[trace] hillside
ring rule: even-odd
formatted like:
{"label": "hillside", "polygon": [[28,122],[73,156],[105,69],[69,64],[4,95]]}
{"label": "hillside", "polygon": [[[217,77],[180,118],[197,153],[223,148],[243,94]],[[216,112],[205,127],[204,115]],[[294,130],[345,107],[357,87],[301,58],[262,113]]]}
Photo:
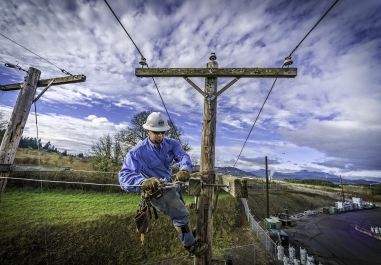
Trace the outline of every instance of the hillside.
{"label": "hillside", "polygon": [[[324,206],[333,206],[336,201],[335,199],[311,193],[298,192],[294,191],[271,190],[269,194],[269,211],[270,215],[284,212],[284,209],[288,209],[290,214],[294,214],[306,211],[307,210],[315,210],[319,209]],[[248,203],[252,213],[257,221],[263,221],[266,216],[266,194],[264,190],[249,190],[249,194]]]}

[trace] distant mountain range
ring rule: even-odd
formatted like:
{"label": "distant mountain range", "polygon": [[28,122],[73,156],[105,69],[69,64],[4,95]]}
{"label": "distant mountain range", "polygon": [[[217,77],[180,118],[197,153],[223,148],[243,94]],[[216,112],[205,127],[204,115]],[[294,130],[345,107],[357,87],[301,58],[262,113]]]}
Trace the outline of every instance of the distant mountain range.
{"label": "distant mountain range", "polygon": [[[321,179],[333,182],[334,183],[340,183],[340,176],[322,172],[302,170],[297,172],[289,173],[285,173],[277,172],[271,177],[274,179],[295,179],[299,180],[308,179]],[[228,167],[216,167],[216,173],[225,174],[229,174],[238,176],[255,177],[267,177],[264,169],[249,172],[241,170],[236,168]],[[354,179],[348,179],[342,178],[342,182],[345,184],[364,184],[381,183],[381,178],[375,178],[371,180],[361,179],[362,178]]]}

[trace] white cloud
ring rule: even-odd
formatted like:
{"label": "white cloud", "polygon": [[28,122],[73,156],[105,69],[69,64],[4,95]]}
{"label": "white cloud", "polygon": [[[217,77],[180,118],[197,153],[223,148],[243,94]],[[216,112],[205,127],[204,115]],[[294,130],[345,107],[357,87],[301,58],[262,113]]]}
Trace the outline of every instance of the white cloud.
{"label": "white cloud", "polygon": [[[52,86],[38,102],[41,122],[39,126],[52,143],[72,150],[83,149],[105,133],[114,133],[130,121],[132,116],[143,110],[165,111],[162,99],[175,123],[181,127],[196,151],[202,137],[200,132],[204,101],[203,97],[182,78],[155,78],[161,97],[150,78],[136,78],[134,68],[139,67],[140,55],[103,1],[67,2],[63,1],[49,2],[42,6],[35,0],[1,2],[0,32],[71,73],[87,75],[87,82],[68,85]],[[300,154],[282,170],[294,170],[301,165],[329,169],[342,159],[359,172],[375,172],[377,162],[374,158],[380,151],[381,98],[379,69],[381,63],[380,40],[381,24],[378,11],[381,6],[378,0],[360,1],[348,0],[338,3],[293,54],[294,66],[298,68],[298,76],[293,79],[278,79],[256,123],[243,154],[249,158],[257,157],[255,150],[268,154],[281,143],[293,153],[299,146]],[[151,67],[205,67],[211,52],[216,52],[219,67],[281,67],[284,60],[332,3],[322,1],[312,1],[303,3],[286,1],[160,1],[117,1],[110,3],[116,13]],[[228,161],[237,157],[274,80],[242,78],[218,98],[217,123],[217,137],[219,162]],[[19,64],[26,69],[31,66],[40,69],[42,79],[63,76],[59,69],[0,36],[0,60]],[[25,73],[0,66],[0,84],[21,82]],[[14,98],[4,95],[0,99],[1,108],[14,107]],[[194,82],[203,90],[204,79],[194,77]],[[219,89],[232,80],[219,78]],[[26,133],[31,133],[31,126]]]}

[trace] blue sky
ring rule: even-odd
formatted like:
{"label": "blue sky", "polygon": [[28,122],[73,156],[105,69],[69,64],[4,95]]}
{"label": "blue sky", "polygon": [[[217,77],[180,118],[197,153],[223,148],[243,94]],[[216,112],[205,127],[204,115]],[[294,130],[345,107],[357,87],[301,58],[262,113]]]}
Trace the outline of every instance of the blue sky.
{"label": "blue sky", "polygon": [[[294,67],[298,67],[298,77],[291,79],[278,79],[270,96],[252,132],[236,166],[246,171],[264,169],[264,156],[268,156],[272,169],[279,172],[290,172],[302,170],[321,171],[351,178],[381,177],[381,21],[380,16],[381,2],[377,0],[358,1],[354,0],[340,0],[293,54]],[[0,1],[0,32],[72,74],[83,74],[87,76],[87,82],[68,85],[52,86],[37,103],[39,135],[43,143],[50,141],[59,149],[75,154],[89,151],[92,144],[105,134],[114,134],[129,124],[133,115],[145,110],[166,112],[151,78],[139,78],[134,75],[135,68],[139,68],[140,55],[110,11],[104,1],[51,1],[33,0],[13,1]],[[281,67],[285,59],[334,1],[229,1],[225,0],[213,1],[137,1],[107,0],[152,68],[177,67],[205,67],[211,52],[216,52],[219,67]],[[216,166],[233,166],[258,113],[274,80],[266,79],[243,78],[218,97],[216,153]],[[185,131],[183,138],[190,142],[192,156],[199,156],[201,142],[203,97],[182,78],[155,78],[172,120]],[[24,72],[5,67],[4,62],[18,64],[23,68],[35,67],[42,71],[41,79],[64,76],[60,70],[0,35],[0,84],[18,83],[23,81]],[[0,92],[0,109],[9,117],[16,100],[18,91]],[[37,137],[33,106],[24,133],[25,137]],[[203,89],[204,78],[192,78],[193,82]],[[232,79],[219,78],[219,89]]]}

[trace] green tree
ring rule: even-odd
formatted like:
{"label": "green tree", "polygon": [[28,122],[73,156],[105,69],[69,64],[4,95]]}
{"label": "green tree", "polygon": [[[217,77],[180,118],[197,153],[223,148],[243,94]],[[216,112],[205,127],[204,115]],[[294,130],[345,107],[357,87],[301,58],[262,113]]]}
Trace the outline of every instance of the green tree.
{"label": "green tree", "polygon": [[43,147],[44,150],[49,151],[51,150],[51,144],[49,140]]}
{"label": "green tree", "polygon": [[4,117],[4,113],[0,110],[0,143],[1,143],[5,133],[6,129],[7,122]]}
{"label": "green tree", "polygon": [[6,129],[7,121],[5,118],[4,112],[0,110],[0,128],[1,130],[5,129],[4,130]]}
{"label": "green tree", "polygon": [[120,168],[122,159],[120,145],[117,141],[115,142],[109,134],[108,134],[101,137],[91,148],[90,153],[92,157],[90,163],[90,165],[94,170],[106,172],[118,171]]}

